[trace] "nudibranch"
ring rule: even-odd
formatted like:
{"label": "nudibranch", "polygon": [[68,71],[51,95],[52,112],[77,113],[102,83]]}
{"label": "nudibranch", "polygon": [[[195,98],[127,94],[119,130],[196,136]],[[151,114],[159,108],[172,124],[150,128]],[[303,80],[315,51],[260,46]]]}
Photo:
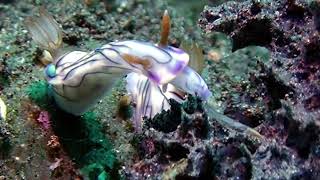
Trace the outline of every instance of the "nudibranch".
{"label": "nudibranch", "polygon": [[185,93],[197,95],[206,100],[211,94],[204,80],[191,68],[187,66],[189,61],[189,55],[181,49],[167,45],[170,26],[170,19],[166,10],[162,19],[162,30],[160,43],[158,44],[133,40],[111,42],[90,52],[78,51],[72,51],[59,55],[62,39],[61,31],[57,23],[44,9],[40,9],[40,16],[27,19],[27,26],[34,40],[43,48],[52,53],[54,58],[51,64],[47,65],[45,72],[46,78],[52,90],[54,98],[59,107],[65,111],[76,115],[80,115],[102,98],[110,89],[116,80],[126,75],[126,79],[127,83],[126,87],[136,105],[134,117],[135,126],[138,131],[141,127],[142,117],[152,117],[163,110],[169,108],[168,99],[173,98],[179,102],[183,102]]}

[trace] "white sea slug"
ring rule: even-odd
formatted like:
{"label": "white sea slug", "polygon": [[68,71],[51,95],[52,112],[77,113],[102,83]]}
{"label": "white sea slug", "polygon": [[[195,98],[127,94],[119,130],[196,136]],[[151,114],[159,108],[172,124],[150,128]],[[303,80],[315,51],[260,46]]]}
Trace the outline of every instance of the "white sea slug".
{"label": "white sea slug", "polygon": [[62,34],[57,23],[44,9],[40,9],[40,16],[27,19],[26,24],[33,38],[38,45],[53,54],[53,62],[47,66],[45,70],[46,78],[53,91],[54,98],[59,107],[65,111],[76,115],[80,115],[86,111],[99,100],[113,85],[116,79],[120,78],[127,75],[127,89],[136,105],[134,120],[137,129],[141,129],[141,121],[144,116],[152,117],[163,109],[169,109],[168,99],[173,98],[182,103],[184,97],[180,92],[184,92],[199,96],[205,101],[211,94],[205,82],[194,70],[187,66],[189,59],[189,55],[181,49],[167,45],[167,43],[170,27],[170,19],[166,10],[163,16],[162,24],[163,28],[160,43],[156,44],[141,41],[131,40],[111,42],[90,52],[76,51],[67,52],[61,55]]}

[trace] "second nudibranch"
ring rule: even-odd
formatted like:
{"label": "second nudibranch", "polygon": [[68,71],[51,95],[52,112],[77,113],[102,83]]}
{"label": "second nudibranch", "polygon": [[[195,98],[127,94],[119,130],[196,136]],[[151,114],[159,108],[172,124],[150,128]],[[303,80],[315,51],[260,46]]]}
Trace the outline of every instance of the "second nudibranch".
{"label": "second nudibranch", "polygon": [[199,96],[205,101],[211,94],[204,80],[191,68],[187,66],[189,61],[189,55],[181,49],[167,45],[167,41],[170,27],[170,20],[166,11],[162,21],[162,31],[160,43],[156,44],[134,40],[113,42],[107,44],[90,52],[76,51],[68,52],[58,56],[58,47],[60,47],[62,42],[61,30],[55,20],[44,10],[40,8],[40,17],[35,17],[27,19],[27,26],[34,40],[45,49],[55,56],[53,62],[47,66],[45,70],[46,78],[51,87],[54,98],[59,107],[67,112],[77,115],[81,115],[104,96],[104,94],[110,90],[116,80],[126,75],[127,85],[126,87],[136,105],[134,120],[136,129],[140,130],[143,117],[152,117],[163,110],[169,108],[168,99],[172,98],[181,103],[184,99],[184,93],[188,93]]}

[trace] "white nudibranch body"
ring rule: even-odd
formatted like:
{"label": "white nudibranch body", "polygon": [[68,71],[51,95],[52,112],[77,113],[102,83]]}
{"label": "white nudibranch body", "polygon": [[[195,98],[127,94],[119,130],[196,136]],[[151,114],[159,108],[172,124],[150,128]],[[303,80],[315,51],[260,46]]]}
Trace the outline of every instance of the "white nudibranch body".
{"label": "white nudibranch body", "polygon": [[[56,102],[62,109],[70,113],[77,115],[81,114],[94,104],[112,87],[115,80],[131,72],[137,73],[147,77],[155,84],[158,85],[170,82],[180,72],[185,68],[189,60],[189,56],[181,50],[169,47],[161,48],[149,43],[136,41],[123,41],[121,42],[113,42],[105,45],[93,51],[88,53],[80,51],[73,51],[65,54],[60,57],[52,64],[48,65],[45,72],[48,83],[51,85]],[[148,67],[144,67],[143,65],[125,58],[126,55],[130,57],[135,57],[139,59],[146,59],[148,62]],[[148,51],[142,51],[146,49]]]}
{"label": "white nudibranch body", "polygon": [[[90,52],[74,51],[66,53],[61,56],[57,56],[57,47],[61,45],[62,40],[61,31],[55,21],[43,8],[40,12],[40,17],[36,17],[28,19],[27,26],[33,37],[41,46],[55,55],[52,63],[47,66],[45,70],[46,78],[52,90],[54,99],[59,107],[65,111],[76,115],[80,115],[86,111],[104,96],[112,87],[116,80],[126,75],[127,89],[136,105],[134,117],[134,123],[137,131],[141,130],[142,117],[153,117],[162,110],[166,110],[170,107],[168,99],[173,98],[179,102],[183,102],[185,93],[200,96],[201,99],[206,100],[211,94],[204,80],[191,68],[187,66],[189,61],[189,55],[181,49],[170,46],[164,43],[167,37],[162,38],[160,45],[135,40],[112,42],[105,45]],[[44,28],[52,22],[49,29]],[[163,34],[168,35],[167,30]],[[168,16],[165,12],[164,16]]]}

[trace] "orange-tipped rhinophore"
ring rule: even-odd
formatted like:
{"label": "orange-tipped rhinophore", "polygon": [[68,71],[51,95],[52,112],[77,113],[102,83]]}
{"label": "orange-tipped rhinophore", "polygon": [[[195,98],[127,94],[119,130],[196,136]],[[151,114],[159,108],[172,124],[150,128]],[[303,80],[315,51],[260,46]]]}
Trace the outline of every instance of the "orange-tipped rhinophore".
{"label": "orange-tipped rhinophore", "polygon": [[162,25],[161,38],[159,43],[159,47],[160,46],[164,47],[168,45],[168,39],[170,31],[171,24],[170,21],[170,17],[167,10],[165,10],[165,11],[162,18],[162,22],[161,27]]}

